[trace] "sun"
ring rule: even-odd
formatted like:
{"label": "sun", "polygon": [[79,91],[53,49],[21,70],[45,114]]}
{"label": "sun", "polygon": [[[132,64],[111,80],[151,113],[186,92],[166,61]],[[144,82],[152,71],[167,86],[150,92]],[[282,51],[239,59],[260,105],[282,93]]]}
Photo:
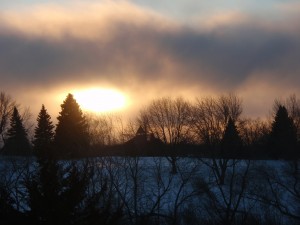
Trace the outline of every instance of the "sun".
{"label": "sun", "polygon": [[76,100],[82,109],[85,110],[98,113],[116,111],[118,111],[122,109],[126,106],[126,98],[124,94],[116,90],[112,89],[101,89],[95,88],[91,89],[86,89],[72,92]]}

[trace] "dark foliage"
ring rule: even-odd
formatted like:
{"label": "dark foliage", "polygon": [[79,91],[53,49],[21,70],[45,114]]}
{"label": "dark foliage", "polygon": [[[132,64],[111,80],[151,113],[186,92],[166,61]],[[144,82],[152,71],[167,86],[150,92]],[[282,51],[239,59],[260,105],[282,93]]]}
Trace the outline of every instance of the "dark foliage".
{"label": "dark foliage", "polygon": [[36,224],[75,224],[80,218],[81,205],[84,199],[88,181],[88,174],[85,174],[86,171],[81,171],[75,164],[65,167],[65,168],[56,161],[52,160],[45,160],[40,160],[38,172],[34,177],[31,177],[27,180],[26,185],[29,195],[28,204],[30,208],[29,215],[30,219]]}
{"label": "dark foliage", "polygon": [[56,128],[55,139],[55,147],[60,152],[57,152],[58,156],[67,157],[77,157],[83,155],[85,155],[88,148],[89,143],[89,139],[87,129],[87,123],[78,104],[71,93],[67,97],[61,106],[61,110],[60,114],[57,119],[58,119],[58,123]]}
{"label": "dark foliage", "polygon": [[59,163],[58,161],[46,158],[38,159],[38,168],[35,175],[28,177],[25,183],[28,193],[28,205],[30,209],[28,212],[28,219],[34,224],[117,224],[123,216],[122,211],[122,207],[115,208],[112,201],[112,197],[108,195],[107,187],[105,183],[96,191],[89,194],[88,189],[92,178],[93,180],[93,169],[87,165],[88,163],[78,165],[75,161],[66,166],[67,162],[63,163]]}
{"label": "dark foliage", "polygon": [[[0,224],[13,224],[19,222],[21,222],[24,216],[13,207],[12,205],[15,203],[13,198],[9,195],[8,191],[3,187],[0,187]],[[13,217],[13,222],[12,220]]]}
{"label": "dark foliage", "polygon": [[84,224],[94,225],[99,224],[108,225],[123,224],[119,222],[123,219],[123,205],[116,206],[116,204],[113,200],[113,192],[109,191],[107,185],[107,180],[105,180],[98,191],[97,191],[90,196],[86,198],[85,205],[82,211],[82,219],[81,223]]}
{"label": "dark foliage", "polygon": [[297,142],[297,133],[293,121],[289,116],[287,110],[284,106],[280,105],[277,112],[273,122],[272,125],[272,129],[270,134],[269,145],[269,151],[271,155],[272,156],[277,158],[280,157],[284,157],[288,156],[292,157],[295,153],[296,146]]}
{"label": "dark foliage", "polygon": [[233,157],[236,155],[240,154],[240,151],[242,147],[242,140],[239,134],[236,126],[232,118],[229,118],[221,143],[221,155],[225,156],[229,156]]}
{"label": "dark foliage", "polygon": [[69,165],[60,162],[53,156],[53,140],[54,134],[53,130],[54,126],[52,125],[51,118],[43,105],[37,119],[38,124],[35,130],[34,148],[37,158],[38,165],[35,173],[27,178],[25,182],[28,193],[28,205],[30,209],[28,213],[30,220],[35,224],[52,224],[56,223],[61,224],[75,224],[78,219],[79,215],[80,206],[83,202],[88,182],[89,175],[86,171],[86,168],[79,168],[74,162]]}
{"label": "dark foliage", "polygon": [[4,149],[4,153],[8,155],[26,155],[30,154],[31,150],[31,147],[29,141],[27,137],[27,133],[23,125],[23,122],[21,117],[16,107],[14,107],[12,115],[10,121],[10,127],[7,134],[8,137],[5,144]]}
{"label": "dark foliage", "polygon": [[0,142],[4,143],[4,133],[6,132],[8,124],[9,124],[9,118],[12,112],[15,105],[15,101],[8,95],[4,92],[0,91]]}
{"label": "dark foliage", "polygon": [[53,146],[54,133],[53,128],[54,130],[54,126],[52,123],[51,118],[44,106],[43,104],[42,107],[37,119],[37,126],[35,129],[35,133],[33,142],[34,148],[34,153],[39,156],[41,157],[44,155],[48,157],[52,156]]}
{"label": "dark foliage", "polygon": [[103,198],[106,194],[105,184],[99,191],[93,192],[90,196],[88,193],[88,188],[90,184],[90,180],[93,179],[93,171],[87,162],[83,164],[75,161],[60,161],[51,153],[54,149],[52,142],[54,134],[51,119],[43,105],[37,120],[38,124],[35,130],[34,148],[37,154],[37,163],[36,171],[26,178],[25,184],[28,194],[28,205],[30,209],[27,213],[29,221],[33,224],[116,224],[118,220],[123,216],[120,210],[112,211],[110,201],[103,202]]}

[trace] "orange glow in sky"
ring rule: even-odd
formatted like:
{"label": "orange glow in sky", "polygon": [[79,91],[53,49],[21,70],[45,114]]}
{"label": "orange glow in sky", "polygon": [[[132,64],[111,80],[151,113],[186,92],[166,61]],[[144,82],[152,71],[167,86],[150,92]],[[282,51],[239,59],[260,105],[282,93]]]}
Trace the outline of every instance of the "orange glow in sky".
{"label": "orange glow in sky", "polygon": [[98,113],[116,111],[123,109],[126,107],[126,98],[124,94],[116,90],[112,89],[93,88],[91,89],[86,89],[74,91],[73,92],[74,97],[80,106],[84,111],[89,111]]}

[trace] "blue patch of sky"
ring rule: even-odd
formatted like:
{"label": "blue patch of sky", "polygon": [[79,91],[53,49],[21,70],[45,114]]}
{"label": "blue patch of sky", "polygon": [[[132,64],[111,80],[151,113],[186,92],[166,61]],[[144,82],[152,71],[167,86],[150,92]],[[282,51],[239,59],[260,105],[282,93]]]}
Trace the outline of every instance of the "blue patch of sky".
{"label": "blue patch of sky", "polygon": [[149,9],[163,15],[179,21],[188,22],[196,18],[206,17],[207,16],[224,12],[229,12],[234,11],[236,12],[253,14],[263,16],[278,16],[277,14],[276,5],[284,3],[297,2],[300,0],[262,0],[264,1],[256,0],[186,0],[109,0],[39,0],[0,0],[0,11],[5,9],[16,10],[26,7],[30,7],[39,4],[48,4],[48,3],[61,5],[68,4],[72,4],[78,2],[89,4],[89,3],[114,2],[118,2],[127,1],[143,8]]}
{"label": "blue patch of sky", "polygon": [[62,0],[24,0],[0,0],[0,11],[3,10],[17,10],[25,8],[30,8],[30,7],[35,5],[52,3],[55,4],[61,4],[65,2],[69,2],[70,1]]}
{"label": "blue patch of sky", "polygon": [[277,5],[284,3],[298,2],[295,0],[287,0],[283,2],[282,0],[265,0],[261,1],[257,0],[198,0],[176,0],[150,0],[131,0],[131,2],[144,7],[152,9],[153,11],[157,11],[164,15],[184,21],[189,21],[190,19],[197,18],[205,17],[214,14],[225,12],[234,12],[247,13],[251,15],[267,16],[271,16],[276,17],[278,10]]}

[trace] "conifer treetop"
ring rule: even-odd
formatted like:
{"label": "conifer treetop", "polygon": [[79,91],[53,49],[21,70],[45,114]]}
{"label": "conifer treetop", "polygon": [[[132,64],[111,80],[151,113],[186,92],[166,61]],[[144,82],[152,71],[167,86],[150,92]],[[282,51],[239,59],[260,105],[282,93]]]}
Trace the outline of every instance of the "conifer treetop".
{"label": "conifer treetop", "polygon": [[29,141],[27,136],[27,132],[23,124],[23,121],[21,117],[17,108],[18,107],[14,107],[12,115],[10,119],[10,127],[7,133],[8,138],[7,139],[5,146],[6,152],[7,154],[18,155],[26,155],[30,153],[30,149],[31,149]]}
{"label": "conifer treetop", "polygon": [[50,147],[53,141],[54,135],[54,125],[52,124],[51,117],[47,112],[47,111],[44,105],[43,104],[39,114],[37,118],[37,125],[35,129],[34,139],[33,143],[34,145],[34,149],[37,151],[47,151]]}
{"label": "conifer treetop", "polygon": [[59,113],[55,136],[55,145],[60,151],[64,155],[80,155],[82,151],[85,151],[88,146],[89,140],[87,129],[87,123],[86,119],[81,110],[79,105],[74,98],[72,94],[69,93],[61,106],[61,112]]}

